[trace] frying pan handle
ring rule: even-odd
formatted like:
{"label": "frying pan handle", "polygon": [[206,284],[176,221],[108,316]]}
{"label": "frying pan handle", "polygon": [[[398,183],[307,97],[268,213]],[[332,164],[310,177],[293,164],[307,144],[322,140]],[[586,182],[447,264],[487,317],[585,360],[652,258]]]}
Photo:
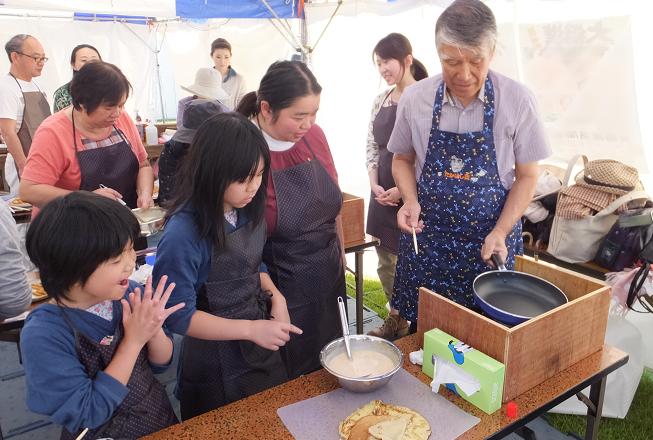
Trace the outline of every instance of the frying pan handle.
{"label": "frying pan handle", "polygon": [[491,255],[491,259],[494,264],[499,271],[505,271],[507,270],[503,261],[499,255],[494,253],[492,254]]}

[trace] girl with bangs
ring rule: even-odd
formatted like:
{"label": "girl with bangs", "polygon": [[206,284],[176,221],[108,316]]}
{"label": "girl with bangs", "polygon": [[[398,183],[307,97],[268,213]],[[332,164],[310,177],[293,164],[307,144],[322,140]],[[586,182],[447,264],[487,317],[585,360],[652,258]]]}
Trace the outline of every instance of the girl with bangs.
{"label": "girl with bangs", "polygon": [[173,332],[184,335],[178,370],[177,396],[180,400],[182,418],[187,419],[223,405],[285,382],[288,378],[278,350],[290,340],[290,333],[302,333],[290,321],[285,299],[273,283],[261,261],[266,235],[264,216],[266,185],[270,164],[270,155],[266,142],[258,129],[243,116],[226,112],[207,119],[198,129],[179,177],[180,181],[157,253],[153,279],[159,280],[165,273],[176,286],[169,304],[185,303],[184,307],[165,323]]}

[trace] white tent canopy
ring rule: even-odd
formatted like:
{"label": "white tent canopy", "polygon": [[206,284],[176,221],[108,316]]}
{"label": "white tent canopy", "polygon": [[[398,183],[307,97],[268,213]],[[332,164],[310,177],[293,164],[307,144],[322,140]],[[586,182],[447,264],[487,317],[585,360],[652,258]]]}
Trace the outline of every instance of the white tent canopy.
{"label": "white tent canopy", "polygon": [[[651,15],[649,2],[626,0],[618,2],[603,0],[492,0],[488,2],[498,18],[500,38],[492,68],[527,84],[537,97],[556,159],[565,160],[579,152],[594,158],[614,158],[636,166],[643,175],[653,168],[653,130],[650,123],[653,113],[647,103],[653,95],[653,86],[647,77],[652,67],[649,55],[653,31],[644,20]],[[0,9],[0,22],[6,38],[18,33],[30,33],[41,41],[50,59],[38,81],[50,97],[56,88],[70,80],[69,52],[77,44],[88,43],[97,47],[105,60],[120,66],[135,87],[126,109],[133,115],[137,109],[144,118],[174,118],[177,100],[185,94],[178,85],[192,83],[196,68],[212,65],[208,54],[211,40],[220,36],[228,39],[233,47],[233,67],[245,76],[250,90],[255,88],[271,61],[288,58],[296,51],[268,19],[214,19],[198,22],[175,19],[175,0],[110,0],[61,2],[56,0],[5,0]],[[398,0],[390,3],[380,0],[344,1],[328,28],[324,28],[338,4],[331,2],[306,2],[307,44],[313,48],[309,61],[323,88],[319,121],[331,144],[343,189],[361,195],[369,191],[364,163],[366,134],[372,100],[384,86],[372,62],[371,51],[378,40],[390,32],[401,32],[411,40],[415,55],[434,74],[440,71],[433,39],[435,20],[449,1]],[[158,20],[148,25],[125,23],[121,21],[72,21],[73,12],[155,16]],[[301,39],[301,20],[287,20],[297,39]],[[0,57],[0,70],[8,71],[7,57]]]}

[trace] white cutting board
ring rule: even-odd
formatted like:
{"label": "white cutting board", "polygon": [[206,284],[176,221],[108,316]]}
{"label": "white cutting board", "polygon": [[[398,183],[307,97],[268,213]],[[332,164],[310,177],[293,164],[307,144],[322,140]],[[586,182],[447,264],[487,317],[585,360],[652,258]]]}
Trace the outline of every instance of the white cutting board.
{"label": "white cutting board", "polygon": [[341,388],[322,395],[280,408],[276,412],[296,440],[339,440],[338,424],[355,410],[373,400],[379,399],[387,403],[408,407],[418,412],[427,419],[431,427],[432,433],[428,440],[453,440],[477,424],[481,420],[465,412],[438,394],[433,393],[430,388],[402,368],[385,387],[370,393],[353,393]]}

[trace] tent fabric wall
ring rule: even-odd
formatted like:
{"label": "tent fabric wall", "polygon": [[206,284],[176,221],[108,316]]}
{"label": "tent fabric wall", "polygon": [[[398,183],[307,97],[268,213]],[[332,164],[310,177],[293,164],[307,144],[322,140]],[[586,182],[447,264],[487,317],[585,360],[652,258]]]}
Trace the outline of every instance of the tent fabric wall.
{"label": "tent fabric wall", "polygon": [[[558,1],[517,0],[513,1],[488,1],[499,21],[499,41],[492,68],[526,84],[536,95],[554,153],[551,161],[563,164],[576,153],[585,153],[591,158],[613,158],[637,167],[647,188],[653,192],[653,181],[649,170],[653,169],[653,111],[648,103],[653,96],[651,83],[648,77],[653,66],[649,54],[653,31],[644,18],[650,16],[651,5],[647,2],[626,1],[617,3],[609,1]],[[434,24],[443,7],[437,2],[423,2],[403,11],[395,4],[387,5],[398,9],[390,16],[367,12],[345,2],[313,54],[311,61],[324,89],[318,122],[323,125],[335,152],[340,174],[346,176],[359,175],[351,191],[357,194],[367,194],[369,190],[364,174],[364,146],[370,107],[375,94],[385,86],[372,63],[371,51],[377,41],[390,32],[401,32],[411,40],[415,56],[426,65],[431,76],[440,72],[434,41]],[[321,31],[330,13],[329,7],[307,7],[306,13],[309,31],[309,44]],[[340,35],[357,36],[344,42]],[[537,53],[538,44],[545,47]]]}
{"label": "tent fabric wall", "polygon": [[175,0],[139,0],[137,1],[129,0],[41,0],[4,0],[4,6],[8,8],[15,8],[45,13],[54,11],[104,13],[108,13],[128,15],[143,15],[159,17],[166,17],[170,18],[175,17]]}
{"label": "tent fabric wall", "polygon": [[[69,62],[72,48],[81,43],[87,43],[96,47],[105,61],[115,64],[123,71],[132,84],[133,90],[126,107],[130,114],[135,114],[135,110],[139,110],[143,117],[155,118],[160,112],[160,102],[157,83],[155,57],[153,51],[157,34],[145,26],[113,22],[72,22],[68,19],[61,20],[26,18],[12,18],[1,19],[4,36],[25,33],[33,35],[40,40],[49,59],[44,68],[42,76],[36,79],[52,103],[52,95],[57,88],[70,80],[72,73]],[[160,55],[164,83],[175,84],[171,67],[173,65],[164,48]],[[172,88],[166,103],[168,114],[175,116],[177,98]],[[8,59],[3,56],[0,62],[0,71],[8,72]]]}
{"label": "tent fabric wall", "polygon": [[[653,160],[653,124],[648,123],[653,115],[646,97],[653,97],[653,84],[647,79],[651,68],[647,42],[653,39],[653,31],[644,20],[650,15],[648,2],[599,0],[595,1],[491,0],[490,4],[499,21],[500,39],[493,68],[527,84],[537,97],[547,126],[556,158],[564,161],[575,152],[582,152],[593,158],[610,157],[635,165],[644,173]],[[70,79],[69,55],[71,48],[83,41],[96,45],[106,60],[120,66],[135,87],[126,109],[132,114],[138,109],[142,117],[155,117],[161,114],[155,58],[152,49],[158,48],[166,117],[175,113],[176,100],[186,95],[178,86],[192,83],[196,68],[210,66],[209,43],[216,37],[226,37],[233,45],[233,67],[245,76],[249,89],[254,89],[270,63],[279,59],[288,59],[295,51],[267,19],[214,19],[201,22],[185,21],[163,22],[151,27],[116,23],[71,22],[67,19],[0,17],[5,36],[27,31],[40,39],[51,59],[39,81],[50,96],[57,87]],[[323,126],[331,144],[343,188],[360,195],[368,193],[364,163],[366,134],[371,103],[375,95],[385,87],[373,64],[371,51],[376,42],[390,32],[402,32],[411,40],[415,55],[434,75],[440,71],[433,38],[435,20],[448,2],[409,0],[390,2],[379,0],[345,1],[320,42],[311,52],[309,62],[323,88],[318,123]],[[307,4],[308,46],[314,45],[336,6],[333,2]],[[157,10],[170,9],[169,1],[143,0]],[[113,13],[136,13],[134,7],[117,10],[124,0],[113,0]],[[55,4],[55,0],[24,0],[29,4]],[[300,20],[288,20],[298,34]],[[8,70],[6,58],[0,58],[0,70]],[[594,28],[602,30],[591,39]],[[561,38],[551,38],[558,32]]]}

